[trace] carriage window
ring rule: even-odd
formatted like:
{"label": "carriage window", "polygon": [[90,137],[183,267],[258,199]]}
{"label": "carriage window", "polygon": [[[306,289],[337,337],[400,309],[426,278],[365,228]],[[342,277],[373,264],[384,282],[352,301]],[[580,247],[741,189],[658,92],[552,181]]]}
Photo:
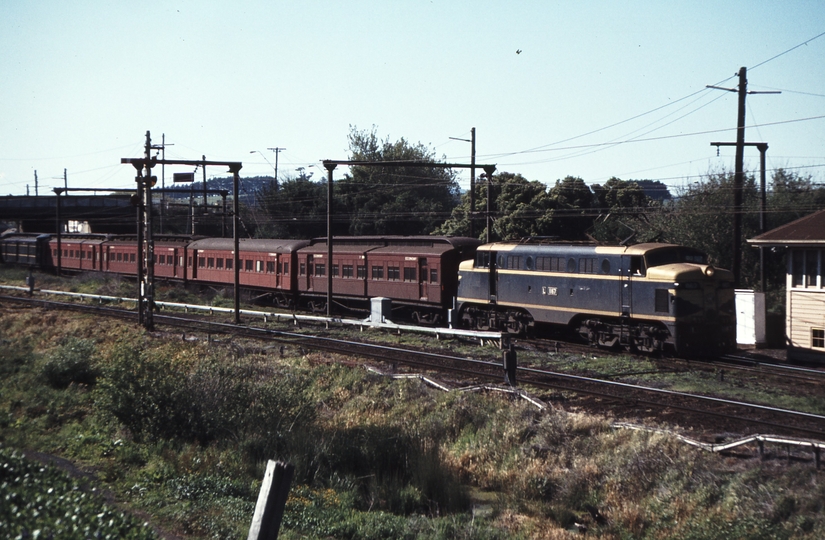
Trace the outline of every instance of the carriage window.
{"label": "carriage window", "polygon": [[273,261],[266,261],[266,272],[269,273],[274,273],[275,271],[275,262]]}
{"label": "carriage window", "polygon": [[437,283],[438,281],[438,270],[434,268],[430,270],[430,283]]}
{"label": "carriage window", "polygon": [[356,269],[357,273],[357,278],[360,279],[366,279],[367,274],[366,271],[366,266],[358,265]]}
{"label": "carriage window", "polygon": [[136,255],[134,254],[136,253],[130,253],[130,262],[135,262]]}
{"label": "carriage window", "polygon": [[283,264],[283,274],[288,275],[289,273],[289,264],[290,263],[286,262],[284,263]]}
{"label": "carriage window", "polygon": [[306,275],[306,264],[302,262],[302,263],[299,264],[299,274],[302,275]]}
{"label": "carriage window", "polygon": [[315,266],[315,276],[325,276],[326,274],[326,265],[322,263],[316,263]]}
{"label": "carriage window", "polygon": [[205,264],[206,262],[204,258],[199,258],[198,261],[198,267],[203,268],[205,267]]}
{"label": "carriage window", "polygon": [[416,279],[416,269],[414,268],[406,268],[405,266],[404,271],[404,281],[415,281]]}
{"label": "carriage window", "polygon": [[533,270],[533,258],[529,256],[528,256],[525,261],[525,268],[528,270]]}
{"label": "carriage window", "polygon": [[118,262],[121,262],[122,260],[122,253],[118,252],[116,255],[116,258]]}
{"label": "carriage window", "polygon": [[217,258],[216,261],[216,268],[221,269],[223,269],[224,258]]}
{"label": "carriage window", "polygon": [[253,271],[253,265],[254,267],[253,260],[249,259],[248,259],[245,262],[245,270],[248,271]]}
{"label": "carriage window", "polygon": [[214,268],[215,264],[214,263],[214,258],[212,257],[208,257],[207,260],[207,268]]}
{"label": "carriage window", "polygon": [[335,264],[333,264],[332,267],[332,276],[337,277],[339,274],[339,265]]}
{"label": "carriage window", "polygon": [[372,266],[372,279],[374,280],[383,279],[384,274],[382,266]]}
{"label": "carriage window", "polygon": [[225,258],[225,266],[227,270],[232,270],[233,268],[233,259],[231,259],[227,258],[226,260]]}
{"label": "carriage window", "polygon": [[610,261],[607,259],[603,259],[602,262],[601,266],[601,270],[603,274],[609,274],[611,269]]}
{"label": "carriage window", "polygon": [[394,280],[396,281],[400,279],[400,268],[398,267],[388,266],[387,271],[387,279],[390,280]]}
{"label": "carriage window", "polygon": [[166,262],[166,256],[164,255],[159,255],[158,258],[158,264],[160,265],[164,265]]}
{"label": "carriage window", "polygon": [[567,271],[568,273],[572,273],[576,272],[576,262],[574,258],[570,258],[567,262]]}
{"label": "carriage window", "polygon": [[353,266],[351,265],[343,265],[343,273],[342,277],[345,278],[352,278],[353,276]]}
{"label": "carriage window", "polygon": [[521,267],[521,257],[519,256],[509,256],[507,259],[507,268],[510,269],[520,269]]}

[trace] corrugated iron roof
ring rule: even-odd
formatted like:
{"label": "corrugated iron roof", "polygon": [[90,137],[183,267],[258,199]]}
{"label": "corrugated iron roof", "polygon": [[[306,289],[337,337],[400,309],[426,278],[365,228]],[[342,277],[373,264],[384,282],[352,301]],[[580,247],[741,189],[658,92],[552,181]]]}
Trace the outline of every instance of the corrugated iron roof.
{"label": "corrugated iron roof", "polygon": [[750,244],[757,246],[772,246],[803,245],[820,246],[825,244],[825,210],[821,210],[782,226],[773,229],[746,241]]}

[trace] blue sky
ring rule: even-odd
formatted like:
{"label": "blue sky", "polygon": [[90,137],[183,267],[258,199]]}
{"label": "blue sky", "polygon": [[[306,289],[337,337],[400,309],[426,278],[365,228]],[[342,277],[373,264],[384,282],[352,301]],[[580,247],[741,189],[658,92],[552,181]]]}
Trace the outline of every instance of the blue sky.
{"label": "blue sky", "polygon": [[[376,130],[378,137],[421,142],[451,162],[469,162],[470,144],[449,138],[469,138],[471,127],[477,129],[477,160],[549,185],[570,174],[594,184],[611,178],[661,180],[675,189],[697,180],[709,171],[733,168],[734,148],[722,148],[718,158],[710,141],[735,141],[737,93],[706,89],[707,84],[735,88],[739,67],[747,67],[749,91],[782,90],[782,95],[748,95],[746,141],[768,143],[768,168],[785,167],[825,182],[825,35],[825,8],[823,1],[698,1],[690,2],[363,0],[354,1],[150,0],[139,3],[93,0],[0,1],[0,194],[34,194],[34,170],[40,179],[40,194],[62,185],[65,167],[70,187],[128,188],[134,186],[134,172],[120,157],[140,157],[147,129],[157,145],[165,133],[168,158],[242,161],[241,176],[271,175],[275,155],[266,148],[279,147],[279,176],[283,179],[301,166],[321,177],[320,159],[347,159],[349,126]],[[746,168],[758,170],[758,151],[746,149]],[[209,168],[208,176],[226,176],[225,169]],[[190,169],[166,167],[167,177]],[[462,170],[460,180],[466,188],[469,174]]]}

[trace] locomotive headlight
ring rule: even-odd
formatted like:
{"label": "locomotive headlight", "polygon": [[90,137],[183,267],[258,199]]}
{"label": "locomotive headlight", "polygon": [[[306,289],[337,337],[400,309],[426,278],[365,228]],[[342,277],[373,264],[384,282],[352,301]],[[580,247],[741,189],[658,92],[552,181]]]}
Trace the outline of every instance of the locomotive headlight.
{"label": "locomotive headlight", "polygon": [[713,277],[715,270],[713,266],[709,265],[705,268],[705,270],[704,272],[707,277]]}

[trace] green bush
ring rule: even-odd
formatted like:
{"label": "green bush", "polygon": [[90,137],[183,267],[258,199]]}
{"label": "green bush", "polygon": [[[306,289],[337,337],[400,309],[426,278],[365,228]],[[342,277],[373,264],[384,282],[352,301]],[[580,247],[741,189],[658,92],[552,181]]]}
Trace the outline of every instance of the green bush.
{"label": "green bush", "polygon": [[100,405],[129,429],[137,440],[170,439],[207,444],[213,441],[246,441],[246,447],[256,449],[262,459],[267,459],[282,447],[283,434],[300,422],[312,423],[315,406],[304,397],[303,390],[306,383],[299,378],[215,355],[203,358],[193,367],[174,359],[167,353],[156,351],[151,353],[123,345],[114,351],[100,386],[101,397]]}
{"label": "green bush", "polygon": [[95,383],[97,376],[95,364],[96,343],[92,340],[70,337],[64,339],[57,350],[49,354],[42,370],[43,375],[50,386],[59,389],[68,387],[71,383],[91,385]]}
{"label": "green bush", "polygon": [[106,505],[94,492],[87,492],[73,480],[56,468],[26,459],[23,454],[7,448],[0,448],[0,514],[0,535],[4,538],[98,538],[153,539],[157,537],[147,525]]}

